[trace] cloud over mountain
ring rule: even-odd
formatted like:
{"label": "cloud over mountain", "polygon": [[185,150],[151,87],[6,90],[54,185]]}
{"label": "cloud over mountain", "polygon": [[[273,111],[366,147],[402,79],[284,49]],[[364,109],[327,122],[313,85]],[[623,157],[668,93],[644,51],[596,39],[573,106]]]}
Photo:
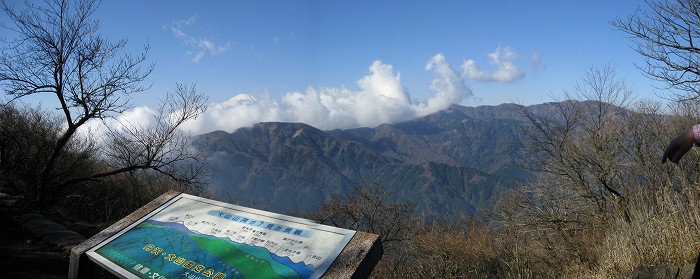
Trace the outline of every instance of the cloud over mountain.
{"label": "cloud over mountain", "polygon": [[472,96],[472,91],[466,86],[463,76],[447,63],[443,54],[437,54],[428,61],[424,70],[433,72],[433,79],[429,87],[434,95],[423,101],[412,101],[408,91],[402,83],[400,74],[395,72],[392,65],[386,64],[378,60],[373,62],[369,69],[369,73],[355,82],[360,90],[354,90],[344,87],[310,87],[304,92],[289,92],[277,100],[269,98],[258,99],[249,95],[241,94],[221,103],[211,104],[206,112],[196,120],[185,123],[183,128],[195,134],[199,134],[217,130],[232,132],[238,128],[250,126],[256,123],[273,121],[284,122],[302,122],[321,129],[352,128],[357,127],[373,127],[383,123],[392,123],[424,116],[446,108],[451,104],[461,102],[464,98]]}
{"label": "cloud over mountain", "polygon": [[[304,91],[291,91],[278,98],[265,97],[259,98],[246,94],[239,94],[223,102],[209,104],[207,110],[196,119],[184,123],[180,128],[193,134],[201,134],[217,130],[232,132],[239,128],[248,127],[260,122],[292,122],[304,123],[323,130],[344,129],[363,127],[373,127],[386,123],[394,123],[411,120],[434,113],[447,108],[451,105],[461,103],[465,98],[473,96],[471,89],[465,83],[467,78],[504,82],[509,82],[525,76],[510,60],[515,54],[509,47],[498,49],[489,55],[492,61],[500,67],[490,75],[477,69],[472,60],[467,60],[460,71],[454,69],[447,61],[442,53],[436,54],[427,61],[424,70],[433,73],[429,88],[432,95],[424,100],[417,100],[410,97],[409,91],[402,82],[401,76],[392,65],[376,60],[368,68],[369,72],[356,81],[357,90],[346,87],[309,87]],[[116,127],[133,124],[145,127],[152,123],[156,111],[147,107],[137,107],[120,115],[118,119],[107,120],[107,125]],[[87,128],[93,136],[104,134],[103,123],[92,122]],[[180,24],[186,26],[191,19]]]}
{"label": "cloud over mountain", "polygon": [[478,67],[476,61],[469,59],[462,64],[463,76],[466,78],[478,81],[495,82],[502,82],[509,83],[520,79],[524,77],[524,74],[517,65],[516,65],[511,61],[516,55],[515,51],[509,47],[498,47],[495,51],[488,54],[490,64],[494,65],[497,68],[492,73],[488,73]]}

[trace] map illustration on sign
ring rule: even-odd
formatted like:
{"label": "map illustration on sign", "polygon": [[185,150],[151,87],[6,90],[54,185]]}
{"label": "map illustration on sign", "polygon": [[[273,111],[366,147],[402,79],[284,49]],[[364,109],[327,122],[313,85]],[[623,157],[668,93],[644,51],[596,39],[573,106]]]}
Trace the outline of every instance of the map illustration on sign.
{"label": "map illustration on sign", "polygon": [[146,278],[167,279],[176,278],[199,279],[250,278],[320,278],[356,232],[314,223],[309,220],[242,207],[185,194],[181,194],[110,238],[90,249],[87,253],[89,258],[117,275],[126,278]]}

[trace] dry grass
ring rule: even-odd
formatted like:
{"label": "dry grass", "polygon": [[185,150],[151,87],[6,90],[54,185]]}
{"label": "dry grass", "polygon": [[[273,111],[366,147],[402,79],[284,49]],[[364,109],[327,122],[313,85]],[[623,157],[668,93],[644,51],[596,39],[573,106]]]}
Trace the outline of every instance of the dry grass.
{"label": "dry grass", "polygon": [[700,209],[698,205],[698,193],[695,187],[687,187],[681,192],[662,192],[648,198],[646,203],[637,203],[630,208],[631,221],[627,222],[621,217],[616,218],[610,222],[608,232],[600,248],[600,260],[601,264],[593,273],[599,278],[617,278],[629,275],[634,267],[664,264],[673,264],[677,266],[682,266],[690,262],[694,262],[700,250]]}
{"label": "dry grass", "polygon": [[700,247],[700,207],[696,206],[700,201],[698,192],[689,187],[687,191],[656,193],[651,196],[638,196],[644,203],[633,201],[628,209],[629,220],[624,214],[616,214],[605,219],[595,218],[584,220],[585,224],[553,226],[546,225],[510,226],[504,223],[468,221],[456,226],[432,226],[419,228],[414,238],[401,243],[393,253],[386,255],[373,274],[373,278],[629,278],[634,267],[665,264],[672,264],[680,267],[695,261]]}

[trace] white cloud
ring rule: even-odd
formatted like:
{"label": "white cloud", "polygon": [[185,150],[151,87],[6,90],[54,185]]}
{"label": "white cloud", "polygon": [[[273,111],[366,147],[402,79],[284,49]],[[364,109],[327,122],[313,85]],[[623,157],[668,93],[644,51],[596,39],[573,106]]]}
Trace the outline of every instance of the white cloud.
{"label": "white cloud", "polygon": [[432,70],[434,76],[430,88],[436,94],[426,100],[426,102],[418,105],[419,116],[424,116],[443,109],[454,103],[458,103],[464,98],[472,95],[471,90],[466,86],[463,78],[455,71],[447,63],[443,54],[438,54],[431,59],[426,65],[425,70],[427,71]]}
{"label": "white cloud", "polygon": [[358,91],[343,87],[318,88],[310,87],[304,92],[289,92],[277,100],[269,98],[258,99],[242,93],[222,103],[211,104],[206,112],[197,119],[184,124],[183,128],[197,134],[218,130],[231,132],[238,128],[250,126],[259,122],[275,121],[284,122],[301,122],[322,129],[373,127],[383,123],[392,123],[408,120],[439,111],[472,95],[471,91],[465,84],[464,78],[446,62],[444,55],[438,54],[431,58],[424,69],[432,72],[434,77],[430,86],[433,95],[424,101],[412,101],[408,92],[401,82],[400,74],[394,72],[393,66],[376,60],[369,68],[369,73],[357,81]]}
{"label": "white cloud", "polygon": [[99,142],[104,142],[106,136],[110,127],[114,131],[120,131],[125,128],[131,129],[136,128],[146,128],[156,124],[156,115],[159,113],[155,110],[145,106],[138,106],[126,111],[123,113],[118,115],[114,118],[94,119],[90,120],[78,130],[84,136],[91,138]]}
{"label": "white cloud", "polygon": [[544,66],[541,61],[541,57],[539,53],[537,52],[535,52],[531,54],[531,65],[534,71],[538,71],[544,68]]}
{"label": "white cloud", "polygon": [[488,73],[478,67],[477,63],[471,59],[464,61],[462,68],[464,77],[470,79],[478,81],[499,82],[505,82],[507,83],[515,81],[524,77],[524,73],[518,68],[519,67],[510,61],[517,55],[510,47],[498,47],[495,51],[488,54],[490,64],[496,65],[496,69],[493,73]]}
{"label": "white cloud", "polygon": [[192,56],[191,61],[194,63],[199,63],[204,56],[208,54],[211,57],[221,54],[231,49],[230,43],[219,43],[215,42],[211,39],[193,36],[184,31],[189,26],[193,25],[197,19],[196,15],[194,15],[187,19],[176,21],[170,28],[170,30],[175,37],[182,40],[187,46],[194,49],[189,53]]}

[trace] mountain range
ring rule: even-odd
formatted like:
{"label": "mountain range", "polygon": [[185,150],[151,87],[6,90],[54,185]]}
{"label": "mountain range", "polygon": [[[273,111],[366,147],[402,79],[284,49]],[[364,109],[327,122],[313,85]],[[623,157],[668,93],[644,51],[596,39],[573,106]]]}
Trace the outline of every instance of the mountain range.
{"label": "mountain range", "polygon": [[[221,200],[281,213],[312,211],[335,194],[341,196],[361,183],[380,182],[392,191],[396,200],[413,202],[418,214],[466,215],[471,216],[478,215],[481,210],[490,207],[494,199],[505,190],[516,187],[534,175],[525,166],[521,128],[528,123],[514,103],[496,106],[467,107],[454,104],[448,109],[413,120],[394,124],[383,124],[373,128],[361,128],[323,131],[302,123],[283,123],[275,122],[259,123],[247,128],[241,128],[231,133],[218,131],[196,136],[194,142],[195,146],[204,152],[212,175],[208,178],[208,190]],[[550,103],[524,107],[535,115],[551,114],[555,106]]]}

